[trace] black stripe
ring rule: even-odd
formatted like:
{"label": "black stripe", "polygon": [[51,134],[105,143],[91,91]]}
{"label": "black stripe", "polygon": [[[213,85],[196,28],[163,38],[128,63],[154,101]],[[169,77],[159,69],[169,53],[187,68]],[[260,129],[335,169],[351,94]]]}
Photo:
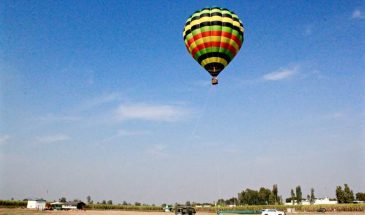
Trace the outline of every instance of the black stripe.
{"label": "black stripe", "polygon": [[219,73],[224,69],[224,65],[220,63],[210,63],[204,66],[204,67],[211,75],[215,77],[218,76]]}
{"label": "black stripe", "polygon": [[[219,15],[223,18],[228,18],[226,17],[233,19],[231,20],[237,21],[240,25],[240,26],[244,27],[243,26],[241,22],[238,18],[234,17],[233,17],[229,14],[224,14],[222,15],[223,14]],[[196,17],[195,17],[189,21],[187,22],[186,22],[185,26],[189,25],[192,21],[197,20],[201,18],[203,18],[198,16]],[[218,13],[213,13],[215,14],[211,14],[211,16],[219,16]],[[206,17],[211,17],[209,16],[203,16]]]}
{"label": "black stripe", "polygon": [[242,35],[243,33],[239,27],[235,26],[231,23],[227,22],[215,21],[210,21],[206,22],[203,22],[199,24],[193,25],[190,29],[185,32],[184,39],[185,40],[187,35],[193,31],[199,28],[207,26],[211,26],[215,25],[229,27],[235,30],[241,34]]}
{"label": "black stripe", "polygon": [[196,60],[200,63],[199,64],[204,60],[211,57],[219,57],[225,59],[227,61],[227,65],[231,60],[231,58],[227,55],[223,53],[217,52],[209,52],[211,53],[203,54]]}

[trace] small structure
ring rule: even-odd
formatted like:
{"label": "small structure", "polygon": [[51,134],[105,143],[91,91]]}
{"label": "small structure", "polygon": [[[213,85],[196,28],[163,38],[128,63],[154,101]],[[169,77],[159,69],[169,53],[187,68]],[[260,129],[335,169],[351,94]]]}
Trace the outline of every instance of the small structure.
{"label": "small structure", "polygon": [[86,205],[84,202],[80,201],[71,201],[73,202],[68,202],[63,205],[62,204],[62,209],[65,210],[75,210],[79,209],[80,210],[84,210]]}
{"label": "small structure", "polygon": [[[313,204],[316,205],[332,204],[336,204],[339,203],[335,200],[332,200],[327,197],[325,198],[316,198]],[[301,203],[299,204],[302,205],[309,205],[311,204],[309,200],[303,199]],[[290,202],[286,202],[285,205],[298,205],[296,200],[291,200]]]}
{"label": "small structure", "polygon": [[27,204],[27,208],[30,209],[45,210],[46,206],[46,200],[42,199],[37,199],[35,200],[28,200]]}
{"label": "small structure", "polygon": [[62,202],[56,201],[58,202],[54,202],[49,205],[51,205],[51,209],[54,210],[62,210],[62,206],[65,204]]}

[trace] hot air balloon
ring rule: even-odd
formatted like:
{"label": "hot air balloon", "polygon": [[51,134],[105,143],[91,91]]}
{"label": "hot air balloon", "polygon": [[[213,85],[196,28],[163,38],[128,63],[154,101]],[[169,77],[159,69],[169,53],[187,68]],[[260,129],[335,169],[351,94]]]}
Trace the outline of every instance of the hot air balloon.
{"label": "hot air balloon", "polygon": [[244,38],[244,31],[243,24],[235,13],[227,9],[218,7],[214,7],[212,8],[204,8],[193,13],[187,20],[183,32],[184,41],[187,49],[192,56],[203,68],[209,72],[212,77],[212,85],[218,84],[218,80],[217,77],[222,70],[226,67],[239,51],[242,45]]}

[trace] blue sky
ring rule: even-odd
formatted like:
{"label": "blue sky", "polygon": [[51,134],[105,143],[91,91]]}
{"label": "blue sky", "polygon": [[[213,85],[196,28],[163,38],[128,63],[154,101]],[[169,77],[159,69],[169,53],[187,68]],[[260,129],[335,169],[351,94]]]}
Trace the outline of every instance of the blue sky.
{"label": "blue sky", "polygon": [[[335,197],[335,186],[348,183],[355,193],[365,191],[363,165],[365,161],[364,64],[364,32],[365,10],[364,1],[235,1],[157,1],[1,1],[0,6],[0,54],[0,199],[39,197],[56,200],[61,197],[85,199],[89,195],[96,201],[111,199],[115,202],[169,203],[191,201],[207,202],[234,196],[240,191],[247,188],[257,189],[278,184],[280,195],[286,198],[294,187],[300,184],[305,196],[313,186],[317,197]],[[182,30],[186,20],[195,10],[211,6],[228,7],[240,17],[245,27],[245,41],[238,55],[219,76],[220,84],[214,87],[210,85],[210,76],[188,54],[182,38]]]}

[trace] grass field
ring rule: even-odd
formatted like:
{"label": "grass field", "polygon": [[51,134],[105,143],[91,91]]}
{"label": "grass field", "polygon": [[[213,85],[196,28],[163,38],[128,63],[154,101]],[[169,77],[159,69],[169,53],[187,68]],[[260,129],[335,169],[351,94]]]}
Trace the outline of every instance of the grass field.
{"label": "grass field", "polygon": [[[39,211],[27,209],[13,208],[0,208],[0,215],[49,215],[47,214],[56,215],[111,215],[174,215],[174,213],[158,212],[146,212],[128,211],[106,210],[98,210],[76,211]],[[365,215],[365,212],[330,212],[326,213],[294,213],[291,215],[323,215],[327,214],[328,215]],[[212,215],[216,213],[198,212],[197,215]]]}

